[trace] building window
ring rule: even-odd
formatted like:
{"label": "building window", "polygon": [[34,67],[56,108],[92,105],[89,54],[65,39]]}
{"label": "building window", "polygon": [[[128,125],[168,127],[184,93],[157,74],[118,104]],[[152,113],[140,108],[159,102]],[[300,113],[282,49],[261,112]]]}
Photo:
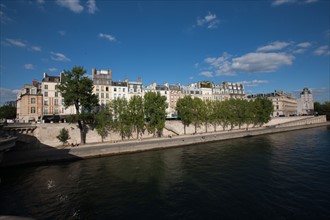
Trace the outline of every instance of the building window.
{"label": "building window", "polygon": [[104,93],[101,93],[101,98],[104,98]]}
{"label": "building window", "polygon": [[58,104],[58,99],[54,99],[54,105],[57,106]]}
{"label": "building window", "polygon": [[107,93],[109,90],[109,88],[107,86],[106,89]]}
{"label": "building window", "polygon": [[48,100],[44,100],[44,105],[47,106],[48,106]]}
{"label": "building window", "polygon": [[31,112],[32,114],[35,113],[35,107],[31,107]]}
{"label": "building window", "polygon": [[55,97],[58,97],[58,92],[55,92]]}
{"label": "building window", "polygon": [[64,99],[62,99],[61,102],[62,105],[64,105]]}
{"label": "building window", "polygon": [[118,91],[117,90],[117,88],[114,88],[114,92]]}
{"label": "building window", "polygon": [[59,109],[55,108],[54,113],[57,114],[58,114],[58,110]]}
{"label": "building window", "polygon": [[44,85],[44,89],[48,89],[48,85]]}
{"label": "building window", "polygon": [[48,92],[45,92],[44,95],[46,97],[48,97]]}
{"label": "building window", "polygon": [[123,92],[125,92],[125,88],[123,88]]}
{"label": "building window", "polygon": [[44,114],[48,114],[48,109],[46,107],[44,110]]}
{"label": "building window", "polygon": [[109,94],[107,92],[106,94],[106,98],[109,98]]}
{"label": "building window", "polygon": [[36,102],[35,98],[31,98],[31,104],[35,104]]}

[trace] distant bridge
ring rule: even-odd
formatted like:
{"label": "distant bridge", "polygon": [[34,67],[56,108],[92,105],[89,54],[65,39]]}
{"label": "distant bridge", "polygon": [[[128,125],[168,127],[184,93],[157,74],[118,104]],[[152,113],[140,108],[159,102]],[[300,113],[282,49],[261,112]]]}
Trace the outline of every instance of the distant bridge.
{"label": "distant bridge", "polygon": [[20,133],[21,134],[28,134],[33,132],[37,127],[35,124],[29,123],[13,123],[11,124],[3,125],[2,129],[7,133],[12,134],[16,134]]}

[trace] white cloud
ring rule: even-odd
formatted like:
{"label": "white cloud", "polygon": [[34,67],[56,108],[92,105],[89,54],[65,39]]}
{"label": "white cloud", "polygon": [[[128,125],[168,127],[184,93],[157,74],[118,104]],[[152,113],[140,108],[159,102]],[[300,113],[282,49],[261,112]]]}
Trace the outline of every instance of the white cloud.
{"label": "white cloud", "polygon": [[254,80],[250,81],[245,81],[237,82],[244,85],[245,86],[250,87],[254,87],[259,85],[260,84],[270,83],[269,82],[268,80]]}
{"label": "white cloud", "polygon": [[330,38],[330,29],[329,29],[325,31],[325,36],[328,38]]}
{"label": "white cloud", "polygon": [[5,7],[7,6],[1,3],[0,6],[0,20],[1,24],[6,24],[11,21],[13,20],[7,16],[5,12],[4,12],[7,7]]}
{"label": "white cloud", "polygon": [[59,70],[56,68],[49,68],[48,70],[51,72],[55,72]]}
{"label": "white cloud", "polygon": [[220,23],[221,22],[217,19],[215,18],[217,17],[216,14],[211,14],[209,11],[208,14],[203,18],[197,18],[197,26],[207,26],[208,29],[213,29],[217,28]]}
{"label": "white cloud", "polygon": [[88,0],[86,4],[87,4],[88,12],[88,13],[93,14],[99,9],[97,8],[95,0]]}
{"label": "white cloud", "polygon": [[99,37],[108,39],[110,42],[116,42],[116,38],[114,36],[107,34],[100,33],[99,36]]}
{"label": "white cloud", "polygon": [[79,0],[56,0],[56,3],[61,6],[69,9],[75,13],[81,13],[84,9],[85,8],[81,5]]}
{"label": "white cloud", "polygon": [[7,42],[11,44],[9,45],[20,47],[26,47],[26,44],[21,41],[22,40],[12,39],[6,39]]}
{"label": "white cloud", "polygon": [[274,0],[272,3],[273,6],[276,6],[286,4],[294,3],[297,1],[295,0]]}
{"label": "white cloud", "polygon": [[35,69],[34,68],[33,64],[25,64],[24,67],[24,69],[31,70]]}
{"label": "white cloud", "polygon": [[65,36],[66,35],[66,31],[62,30],[58,31],[58,32],[61,36]]}
{"label": "white cloud", "polygon": [[291,65],[294,58],[294,56],[283,53],[249,53],[247,54],[237,58],[232,59],[232,68],[236,71],[253,73],[264,72],[272,72],[280,68],[281,66],[286,65]]}
{"label": "white cloud", "polygon": [[37,52],[41,51],[41,47],[35,46],[33,46],[30,48],[34,51],[39,51]]}
{"label": "white cloud", "polygon": [[13,101],[17,99],[17,94],[21,91],[19,90],[15,90],[4,88],[0,88],[0,101],[3,102],[3,103],[0,103],[1,104],[5,103],[5,102],[9,101]]}
{"label": "white cloud", "polygon": [[305,48],[309,48],[312,44],[309,42],[305,42],[297,44],[298,47]]}
{"label": "white cloud", "polygon": [[322,46],[321,46],[314,51],[314,54],[319,56],[324,55],[330,55],[330,51],[328,45],[324,45]]}
{"label": "white cloud", "polygon": [[248,73],[273,72],[285,65],[291,65],[293,60],[295,57],[291,55],[284,53],[268,53],[256,52],[258,53],[252,52],[254,53],[249,53],[239,57],[231,58],[231,56],[226,53],[223,54],[223,56],[216,58],[207,58],[203,61],[210,65],[211,69],[215,70],[216,76],[231,76],[236,75],[237,72]]}
{"label": "white cloud", "polygon": [[301,42],[303,43],[296,44],[294,50],[292,52],[296,54],[301,54],[305,53],[308,48],[312,46],[312,43],[308,42]]}
{"label": "white cloud", "polygon": [[305,53],[306,49],[300,49],[302,48],[298,49],[297,49],[292,52],[296,54],[301,54]]}
{"label": "white cloud", "polygon": [[309,4],[310,3],[318,2],[318,0],[305,0],[303,3]]}
{"label": "white cloud", "polygon": [[213,77],[213,73],[210,71],[204,71],[198,74],[202,76],[208,77],[211,78],[209,77]]}
{"label": "white cloud", "polygon": [[318,0],[273,0],[272,3],[273,6],[277,6],[287,4],[308,4],[318,2]]}
{"label": "white cloud", "polygon": [[273,42],[268,45],[263,46],[258,48],[257,50],[258,52],[262,52],[273,51],[280,50],[288,46],[289,45],[291,44],[287,42],[274,41],[276,42]]}
{"label": "white cloud", "polygon": [[51,57],[52,60],[58,61],[67,62],[71,61],[69,58],[64,55],[65,54],[59,53],[51,52],[52,56]]}

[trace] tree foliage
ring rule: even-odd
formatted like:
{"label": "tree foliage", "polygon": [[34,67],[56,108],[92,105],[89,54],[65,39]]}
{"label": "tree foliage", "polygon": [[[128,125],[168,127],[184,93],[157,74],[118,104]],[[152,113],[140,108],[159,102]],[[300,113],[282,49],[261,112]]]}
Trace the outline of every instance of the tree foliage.
{"label": "tree foliage", "polygon": [[137,138],[138,140],[139,136],[140,134],[141,136],[144,132],[145,128],[145,122],[144,105],[143,98],[140,96],[133,96],[130,100],[128,104],[129,105],[128,107],[131,119],[132,127],[133,127],[133,131],[136,132]]}
{"label": "tree foliage", "polygon": [[260,126],[270,120],[273,112],[273,106],[271,101],[265,98],[258,98],[255,100],[231,99],[223,101],[216,100],[214,101],[206,100],[202,101],[200,98],[193,98],[187,96],[178,100],[176,109],[184,127],[190,124],[194,124],[195,128],[195,134],[197,131],[197,127],[203,124],[206,127],[205,132],[207,132],[207,127],[209,124],[213,124],[215,132],[217,125],[221,125],[224,131],[229,125],[231,130],[236,126],[238,126],[240,130],[243,125],[246,125],[246,130],[250,124],[251,124]]}
{"label": "tree foliage", "polygon": [[86,115],[80,113],[85,112],[90,113],[94,107],[98,106],[98,98],[93,92],[93,81],[86,76],[84,76],[86,72],[82,67],[76,66],[70,71],[65,71],[62,75],[61,83],[58,87],[58,89],[62,95],[64,99],[64,103],[65,107],[70,107],[68,106],[74,105],[76,110],[75,118],[78,124],[79,130],[80,128],[81,143],[84,144],[86,143],[86,137],[89,121],[91,121],[91,115],[86,116]]}
{"label": "tree foliage", "polygon": [[16,118],[16,107],[8,105],[4,105],[0,107],[0,119],[12,119]]}
{"label": "tree foliage", "polygon": [[320,115],[326,115],[327,120],[329,121],[330,119],[330,102],[325,102],[322,104],[318,102],[315,102],[314,105],[314,112]]}
{"label": "tree foliage", "polygon": [[107,110],[106,108],[96,113],[95,118],[95,128],[97,133],[101,136],[102,142],[104,141],[104,137],[105,139],[109,134],[110,131],[113,127],[113,118],[111,113],[108,108]]}
{"label": "tree foliage", "polygon": [[179,99],[176,106],[176,110],[178,114],[180,117],[181,121],[184,126],[184,134],[186,134],[186,127],[190,125],[191,124],[193,119],[192,110],[193,106],[192,105],[192,97],[190,96],[184,96],[184,97]]}
{"label": "tree foliage", "polygon": [[161,138],[163,130],[165,126],[166,116],[166,107],[167,109],[166,97],[162,96],[159,92],[155,93],[156,92],[149,92],[144,95],[144,109],[147,121],[147,125],[146,127],[149,133],[153,133],[154,135],[158,134],[156,135]]}
{"label": "tree foliage", "polygon": [[59,133],[60,134],[55,137],[62,143],[63,146],[70,138],[70,137],[68,129],[62,128]]}
{"label": "tree foliage", "polygon": [[128,101],[124,98],[118,98],[112,101],[112,111],[114,118],[114,130],[118,132],[121,136],[122,140],[126,138],[130,138],[132,135],[133,130],[132,125],[132,116],[129,111]]}

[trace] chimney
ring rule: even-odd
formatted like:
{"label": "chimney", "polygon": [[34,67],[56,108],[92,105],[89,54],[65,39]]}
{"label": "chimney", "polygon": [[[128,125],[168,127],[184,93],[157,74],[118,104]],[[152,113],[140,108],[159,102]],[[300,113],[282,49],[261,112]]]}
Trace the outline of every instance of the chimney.
{"label": "chimney", "polygon": [[37,80],[33,80],[32,83],[32,84],[34,87],[38,87],[38,81]]}

